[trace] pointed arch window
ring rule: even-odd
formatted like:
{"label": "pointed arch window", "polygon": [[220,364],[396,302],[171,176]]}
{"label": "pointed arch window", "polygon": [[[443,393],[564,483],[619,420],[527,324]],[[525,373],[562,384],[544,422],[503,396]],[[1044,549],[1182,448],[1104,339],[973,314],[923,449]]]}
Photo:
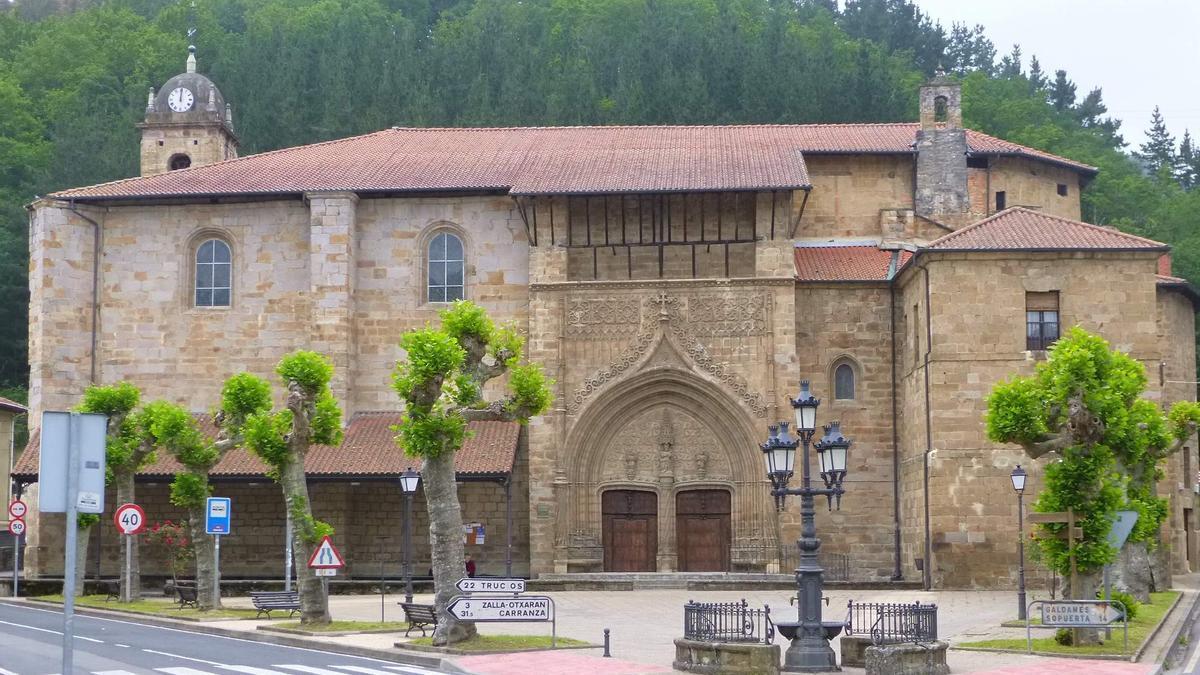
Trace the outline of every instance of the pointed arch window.
{"label": "pointed arch window", "polygon": [[427,302],[451,302],[465,298],[465,258],[463,241],[453,233],[444,231],[436,234],[430,242],[428,252]]}
{"label": "pointed arch window", "polygon": [[228,243],[220,239],[212,238],[204,241],[196,248],[194,286],[194,304],[198,307],[227,307],[231,305],[232,283],[232,256]]}
{"label": "pointed arch window", "polygon": [[855,372],[853,367],[849,362],[843,361],[835,366],[834,373],[834,396],[835,400],[851,400],[855,399],[856,382]]}

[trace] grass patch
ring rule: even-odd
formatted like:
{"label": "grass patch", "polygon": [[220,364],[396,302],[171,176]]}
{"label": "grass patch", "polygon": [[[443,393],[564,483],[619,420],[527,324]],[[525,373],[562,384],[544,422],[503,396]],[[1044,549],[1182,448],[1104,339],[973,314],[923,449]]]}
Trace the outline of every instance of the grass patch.
{"label": "grass patch", "polygon": [[[106,595],[99,594],[76,597],[74,606],[152,615],[171,618],[182,618],[196,620],[221,619],[254,619],[257,613],[254,609],[227,608],[210,611],[202,611],[192,608],[181,609],[170,599],[155,600],[145,599],[129,603],[122,603],[115,600],[106,600]],[[62,604],[64,600],[62,594],[37,596],[36,600]]]}
{"label": "grass patch", "polygon": [[[450,646],[451,648],[466,651],[491,651],[512,650],[551,649],[551,636],[511,635],[478,635],[473,638]],[[556,643],[558,647],[572,647],[587,646],[587,642],[570,638],[558,637]],[[411,644],[423,646],[432,646],[432,637],[423,637],[412,640]]]}
{"label": "grass patch", "polygon": [[[1136,651],[1161,621],[1180,593],[1175,591],[1151,593],[1151,601],[1141,606],[1137,618],[1129,623],[1129,653]],[[1112,639],[1103,644],[1074,647],[1060,645],[1051,637],[1032,639],[1033,651],[1037,652],[1078,655],[1119,655],[1123,653],[1123,630],[1119,624],[1113,624]],[[961,647],[999,649],[1025,652],[1027,648],[1027,640],[1023,637],[958,643],[954,646]]]}
{"label": "grass patch", "polygon": [[356,621],[333,621],[328,624],[302,624],[298,620],[273,624],[272,627],[315,632],[337,632],[370,631],[374,632],[385,631],[402,631],[408,628],[408,622],[378,622]]}

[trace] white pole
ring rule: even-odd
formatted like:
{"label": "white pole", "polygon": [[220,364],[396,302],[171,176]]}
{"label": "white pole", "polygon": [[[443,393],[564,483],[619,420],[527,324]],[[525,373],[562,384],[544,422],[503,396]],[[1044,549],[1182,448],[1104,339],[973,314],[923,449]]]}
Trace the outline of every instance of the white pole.
{"label": "white pole", "polygon": [[67,479],[65,524],[66,530],[65,542],[64,589],[63,645],[61,671],[65,674],[73,673],[73,618],[75,586],[77,528],[78,528],[76,505],[78,495],[79,469],[81,451],[80,447],[82,428],[80,413],[71,412],[68,431]]}
{"label": "white pole", "polygon": [[125,581],[122,602],[132,602],[132,566],[131,562],[132,554],[132,535],[124,534],[125,544]]}
{"label": "white pole", "polygon": [[19,550],[19,546],[22,535],[13,536],[13,574],[12,597],[17,598],[19,594],[18,591],[18,581],[19,566],[18,562]]}
{"label": "white pole", "polygon": [[214,576],[213,603],[214,608],[220,605],[220,581],[221,577],[219,568],[220,562],[220,545],[221,535],[217,534],[215,536]]}
{"label": "white pole", "polygon": [[285,591],[292,591],[293,560],[292,545],[293,525],[289,510],[286,521],[285,540]]}

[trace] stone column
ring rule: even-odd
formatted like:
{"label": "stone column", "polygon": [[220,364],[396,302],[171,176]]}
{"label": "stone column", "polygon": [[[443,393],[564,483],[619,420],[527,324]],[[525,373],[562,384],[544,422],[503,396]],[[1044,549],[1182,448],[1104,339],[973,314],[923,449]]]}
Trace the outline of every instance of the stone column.
{"label": "stone column", "polygon": [[356,216],[357,195],[351,192],[315,192],[306,194],[310,207],[310,291],[312,298],[312,322],[309,347],[331,358],[336,369],[330,386],[347,419],[354,411],[351,369],[354,363],[355,348],[354,329],[354,285],[357,247]]}

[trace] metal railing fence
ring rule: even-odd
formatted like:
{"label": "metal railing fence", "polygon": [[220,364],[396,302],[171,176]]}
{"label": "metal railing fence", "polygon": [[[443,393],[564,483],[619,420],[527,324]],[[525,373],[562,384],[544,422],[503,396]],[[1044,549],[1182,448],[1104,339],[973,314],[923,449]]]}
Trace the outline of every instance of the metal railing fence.
{"label": "metal railing fence", "polygon": [[931,642],[937,640],[937,605],[917,602],[912,604],[892,603],[857,603],[851,600],[848,605],[845,635],[870,637],[874,645]]}
{"label": "metal railing fence", "polygon": [[701,603],[690,601],[684,605],[684,639],[708,642],[762,643],[767,644],[773,643],[775,629],[770,617],[769,605],[760,609],[749,607],[743,598],[740,602],[722,603]]}

